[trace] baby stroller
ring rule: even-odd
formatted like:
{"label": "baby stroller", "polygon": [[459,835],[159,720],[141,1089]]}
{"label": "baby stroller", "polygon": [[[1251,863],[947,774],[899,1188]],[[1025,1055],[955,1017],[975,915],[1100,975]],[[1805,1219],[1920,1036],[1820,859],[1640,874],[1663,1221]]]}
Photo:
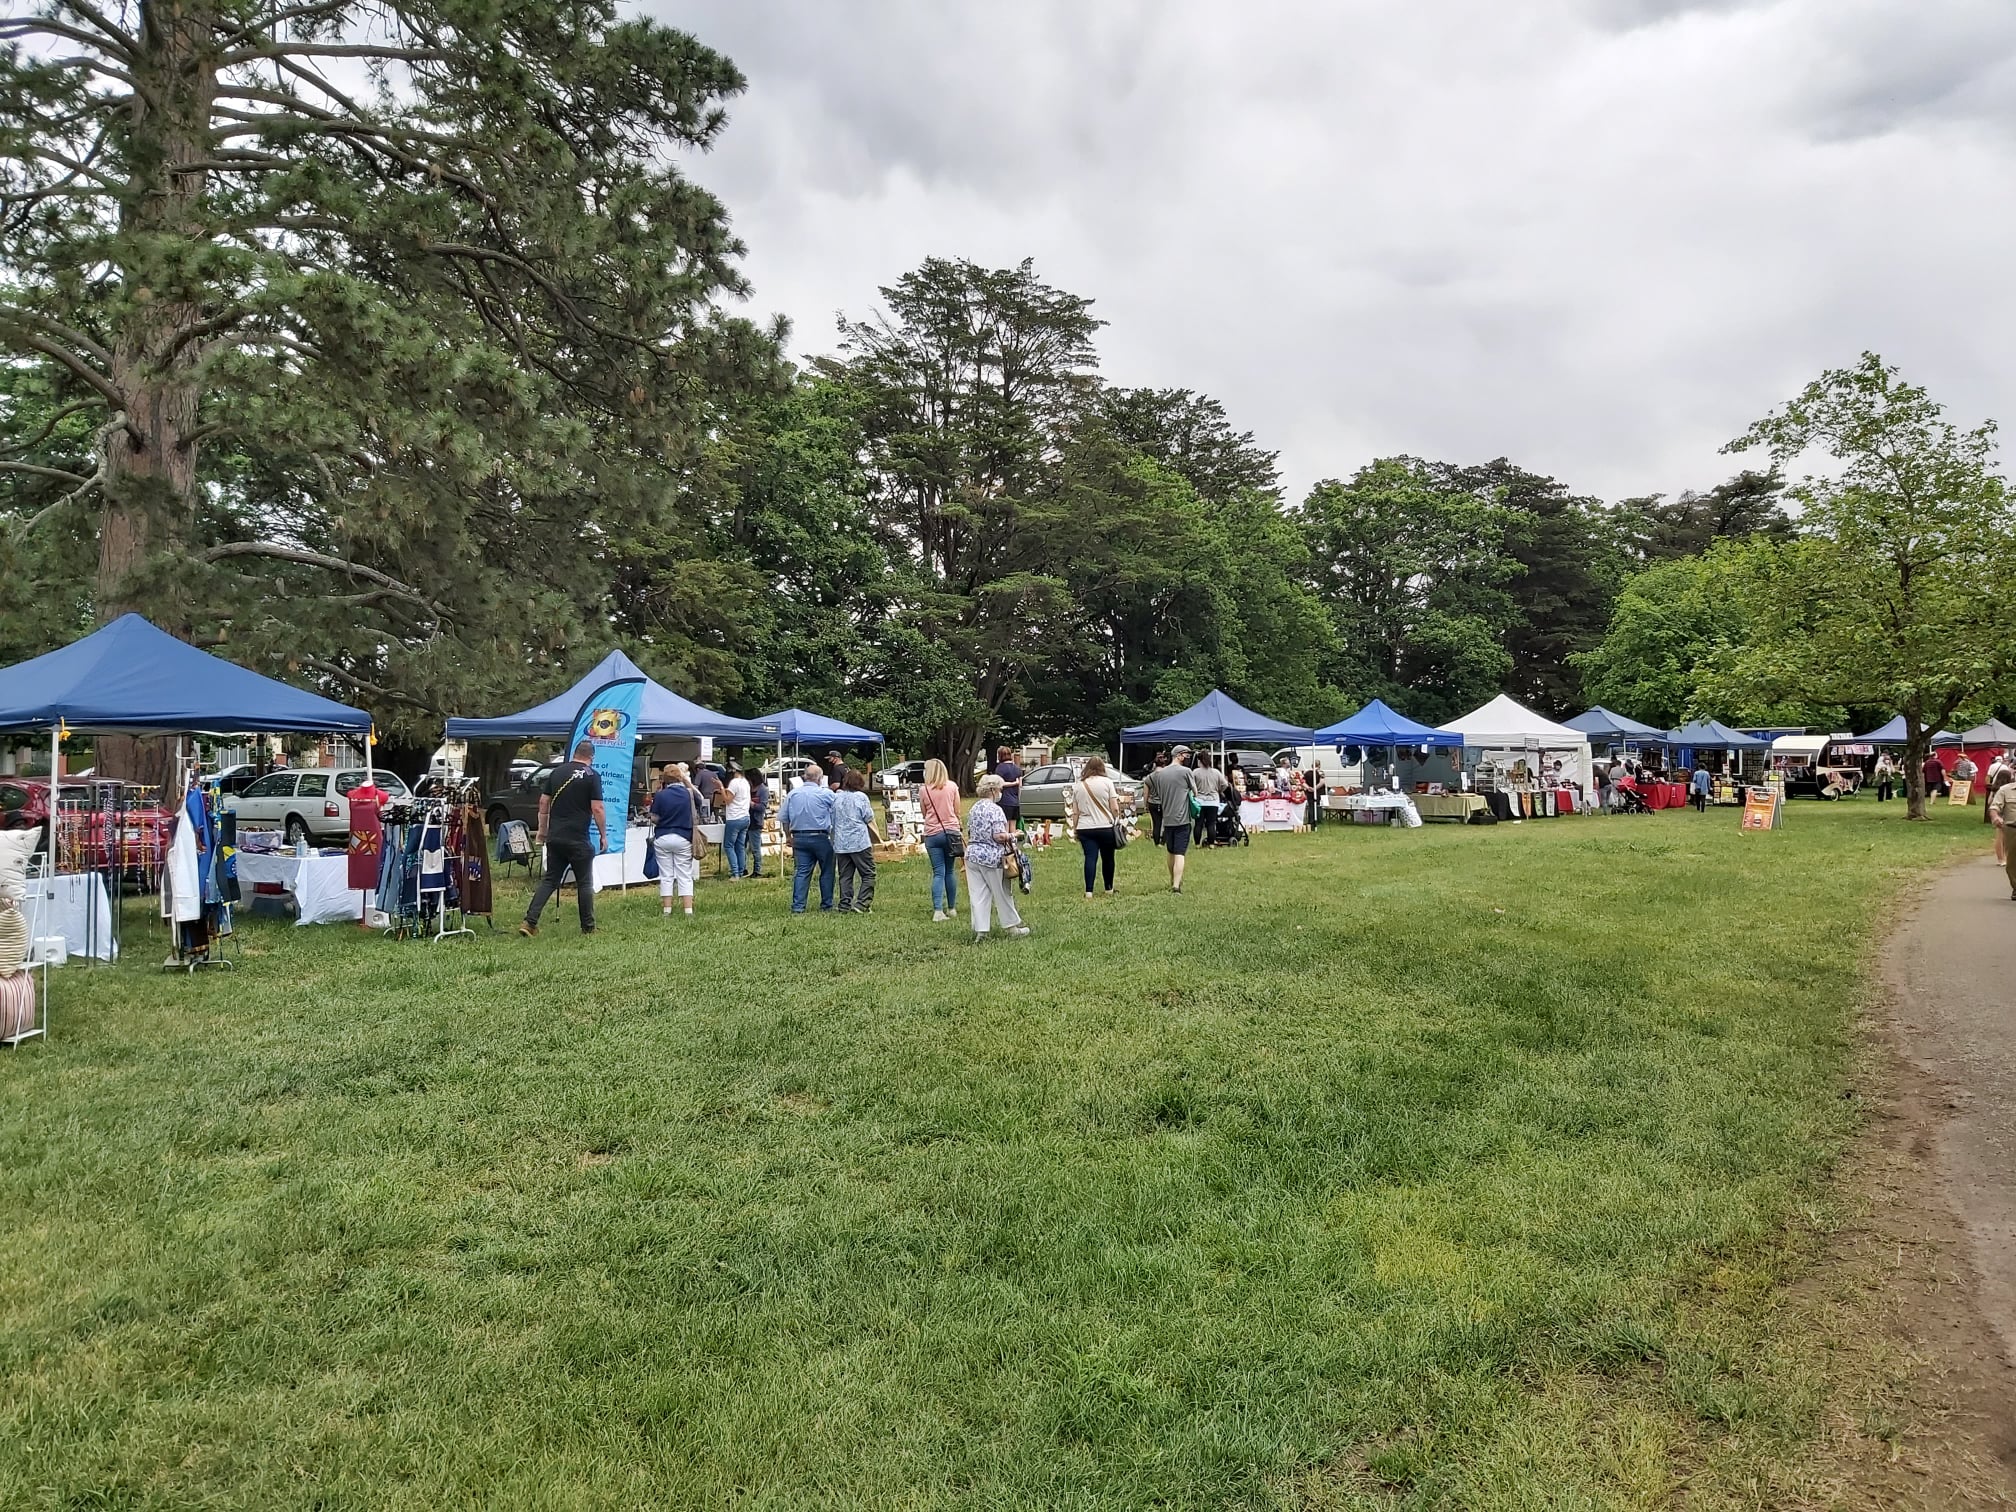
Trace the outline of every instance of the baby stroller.
{"label": "baby stroller", "polygon": [[1250,836],[1240,819],[1238,802],[1234,801],[1220,805],[1209,842],[1215,846],[1250,845]]}
{"label": "baby stroller", "polygon": [[1617,812],[1627,814],[1649,814],[1653,812],[1639,791],[1634,787],[1617,786],[1614,790],[1617,802]]}

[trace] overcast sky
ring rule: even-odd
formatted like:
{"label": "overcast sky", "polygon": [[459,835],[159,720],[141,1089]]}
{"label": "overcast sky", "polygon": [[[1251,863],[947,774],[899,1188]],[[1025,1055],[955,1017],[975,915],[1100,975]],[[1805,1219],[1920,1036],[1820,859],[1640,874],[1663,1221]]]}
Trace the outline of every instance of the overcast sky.
{"label": "overcast sky", "polygon": [[788,314],[801,355],[833,350],[835,311],[868,314],[881,287],[934,253],[1003,266],[1031,255],[1046,281],[1094,299],[1109,380],[1208,391],[1280,458],[1292,491],[1396,451],[1467,462],[1503,455],[1604,497],[1709,486],[1742,465],[1717,447],[1814,375],[1873,347],[1931,389],[1958,421],[2016,420],[2016,3],[2006,0],[845,0],[648,0],[653,12],[730,55],[750,79],[719,149],[689,168],[724,198],[749,249],[750,314]]}

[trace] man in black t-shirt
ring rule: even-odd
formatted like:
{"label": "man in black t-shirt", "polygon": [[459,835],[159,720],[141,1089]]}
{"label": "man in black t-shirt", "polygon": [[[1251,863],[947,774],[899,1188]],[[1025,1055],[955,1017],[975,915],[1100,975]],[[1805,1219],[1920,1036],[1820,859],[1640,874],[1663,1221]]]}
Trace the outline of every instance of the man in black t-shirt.
{"label": "man in black t-shirt", "polygon": [[[593,745],[584,739],[575,748],[572,760],[556,767],[549,776],[540,799],[537,840],[545,845],[545,869],[518,933],[526,937],[535,936],[541,910],[571,868],[577,889],[580,926],[584,935],[594,931],[594,898],[593,865],[598,849],[606,849],[608,832],[600,775],[592,767]],[[590,841],[589,825],[592,820],[598,841]]]}

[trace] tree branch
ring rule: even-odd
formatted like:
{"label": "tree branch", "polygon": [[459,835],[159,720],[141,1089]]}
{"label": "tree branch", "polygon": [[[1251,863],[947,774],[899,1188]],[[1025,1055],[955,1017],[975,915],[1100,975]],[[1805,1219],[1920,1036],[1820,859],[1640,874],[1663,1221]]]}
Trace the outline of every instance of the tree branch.
{"label": "tree branch", "polygon": [[37,434],[28,440],[0,450],[0,456],[18,454],[28,452],[48,438],[63,421],[78,413],[91,408],[102,401],[96,398],[76,402],[60,410],[48,420]]}
{"label": "tree branch", "polygon": [[86,334],[51,318],[15,305],[0,305],[0,322],[12,321],[80,349],[89,357],[108,368],[113,364],[110,351]]}
{"label": "tree branch", "polygon": [[18,472],[50,478],[80,486],[87,484],[91,479],[64,469],[0,458],[0,470]]}
{"label": "tree branch", "polygon": [[218,61],[218,68],[227,68],[265,59],[281,59],[312,56],[410,62],[451,62],[451,55],[441,50],[394,47],[371,44],[353,44],[281,42],[224,54]]}
{"label": "tree branch", "polygon": [[86,0],[63,0],[63,8],[80,17],[99,30],[106,41],[123,50],[130,56],[133,45],[132,37]]}
{"label": "tree branch", "polygon": [[[41,352],[67,368],[77,377],[105,398],[109,404],[124,413],[124,398],[112,383],[75,354],[43,337],[32,335],[22,338],[22,344],[30,349]],[[127,428],[138,442],[145,439],[137,429],[128,424]]]}
{"label": "tree branch", "polygon": [[420,709],[429,707],[413,697],[377,686],[334,664],[318,658],[303,656],[302,664],[327,676],[335,678],[360,692],[385,701]]}
{"label": "tree branch", "polygon": [[130,39],[115,31],[113,35],[120,39],[115,43],[100,35],[56,21],[44,18],[23,18],[0,21],[0,41],[37,36],[59,36],[89,48],[100,49],[109,48],[130,63],[136,60]]}
{"label": "tree branch", "polygon": [[373,583],[425,607],[439,619],[450,620],[454,617],[415,589],[399,580],[366,565],[303,548],[292,547],[270,542],[239,541],[220,544],[201,553],[198,560],[213,563],[234,557],[255,557],[283,561],[351,574]]}

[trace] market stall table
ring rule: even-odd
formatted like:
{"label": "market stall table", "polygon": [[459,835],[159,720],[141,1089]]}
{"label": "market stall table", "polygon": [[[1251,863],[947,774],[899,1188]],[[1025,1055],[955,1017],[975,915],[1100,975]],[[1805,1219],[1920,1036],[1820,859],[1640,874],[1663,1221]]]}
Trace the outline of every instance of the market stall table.
{"label": "market stall table", "polygon": [[1480,795],[1467,793],[1415,794],[1414,804],[1423,820],[1453,820],[1467,823],[1474,815],[1488,811],[1489,806]]}
{"label": "market stall table", "polygon": [[1304,827],[1305,803],[1282,797],[1244,798],[1240,804],[1239,815],[1241,823],[1247,831],[1293,831]]}
{"label": "market stall table", "polygon": [[1346,795],[1342,807],[1353,815],[1356,822],[1374,823],[1378,822],[1399,823],[1407,827],[1419,827],[1422,821],[1412,798],[1407,794],[1395,792],[1372,792]]}
{"label": "market stall table", "polygon": [[264,853],[240,851],[236,860],[238,879],[246,899],[259,884],[278,885],[294,898],[297,926],[361,920],[367,894],[348,885],[349,858],[345,852],[315,853],[302,858],[288,851]]}

